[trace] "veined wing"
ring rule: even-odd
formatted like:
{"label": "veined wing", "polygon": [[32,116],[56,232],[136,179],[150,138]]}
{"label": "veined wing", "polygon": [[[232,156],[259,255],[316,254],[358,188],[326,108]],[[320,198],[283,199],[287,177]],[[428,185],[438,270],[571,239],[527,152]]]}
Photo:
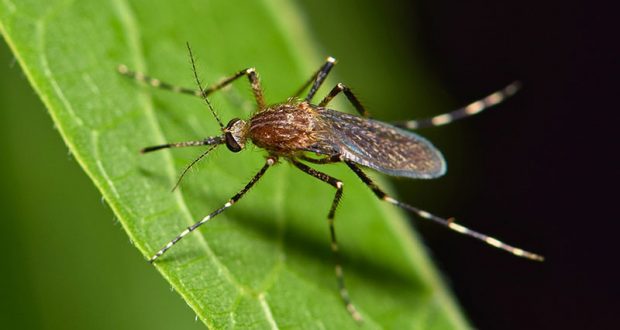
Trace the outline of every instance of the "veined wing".
{"label": "veined wing", "polygon": [[389,175],[416,178],[433,178],[443,175],[446,170],[446,163],[441,153],[426,139],[418,135],[382,122],[328,109],[320,108],[317,110],[324,123],[325,127],[321,142],[336,150],[346,159]]}

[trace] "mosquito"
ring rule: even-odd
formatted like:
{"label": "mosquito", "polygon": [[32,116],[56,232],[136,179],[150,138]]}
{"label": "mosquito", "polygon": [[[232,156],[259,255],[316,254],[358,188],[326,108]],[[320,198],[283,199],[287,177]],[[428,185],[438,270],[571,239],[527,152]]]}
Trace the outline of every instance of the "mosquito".
{"label": "mosquito", "polygon": [[[421,179],[432,179],[443,175],[446,171],[446,163],[440,151],[424,138],[406,130],[443,125],[479,113],[488,108],[498,104],[518,91],[520,86],[519,82],[513,82],[504,88],[454,111],[421,120],[404,121],[390,124],[370,119],[369,114],[348,86],[339,83],[316,105],[312,100],[337,61],[329,56],[324,63],[294,95],[284,102],[270,105],[266,104],[258,75],[254,68],[244,69],[207,88],[203,88],[197,73],[194,57],[188,43],[188,50],[194,78],[198,89],[179,87],[131,70],[123,64],[118,67],[118,73],[158,88],[199,97],[205,102],[221,129],[221,134],[197,140],[163,144],[143,148],[142,153],[171,148],[205,146],[206,150],[183,171],[175,187],[179,184],[188,169],[217,147],[223,144],[233,153],[241,152],[249,142],[265,150],[267,154],[265,164],[245,186],[222,206],[187,228],[166,244],[149,259],[151,263],[155,261],[186,236],[239,201],[263,176],[269,168],[283,160],[305,173],[335,188],[336,192],[327,216],[332,251],[335,259],[335,271],[340,296],[351,316],[357,321],[361,321],[363,317],[352,302],[345,283],[343,270],[339,257],[339,248],[334,225],[335,214],[343,193],[344,182],[308,165],[315,164],[344,163],[379,199],[411,212],[423,219],[429,220],[462,234],[476,239],[517,256],[537,261],[544,261],[542,256],[507,244],[497,239],[475,231],[455,222],[453,218],[445,219],[391,197],[372,181],[361,168],[368,168],[391,176]],[[244,76],[248,78],[257,106],[257,111],[246,120],[234,117],[225,126],[206,97]],[[329,102],[342,93],[357,111],[359,116],[328,109]],[[298,97],[309,87],[309,91],[305,98]]]}

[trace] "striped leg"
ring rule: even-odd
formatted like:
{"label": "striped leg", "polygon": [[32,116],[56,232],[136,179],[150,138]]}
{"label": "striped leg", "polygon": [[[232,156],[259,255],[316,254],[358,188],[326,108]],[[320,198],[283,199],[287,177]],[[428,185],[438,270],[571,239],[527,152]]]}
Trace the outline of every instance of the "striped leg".
{"label": "striped leg", "polygon": [[319,104],[320,107],[324,107],[335,97],[340,93],[343,92],[352,105],[353,105],[360,115],[364,117],[370,117],[368,112],[357,98],[350,89],[350,88],[345,85],[339,82],[330,92]]}
{"label": "striped leg", "polygon": [[255,68],[249,68],[240,71],[229,77],[224,79],[218,83],[204,90],[204,95],[207,96],[212,93],[223,88],[231,83],[235,80],[243,76],[247,76],[249,81],[256,101],[259,107],[259,111],[265,108],[265,103],[261,85],[257,74]]}
{"label": "striped leg", "polygon": [[174,85],[149,76],[143,73],[129,70],[127,66],[120,64],[117,69],[118,72],[123,75],[147,84],[154,87],[171,91],[176,93],[180,93],[192,95],[200,97],[204,96],[205,97],[223,88],[242,76],[248,76],[254,96],[259,107],[259,109],[263,109],[265,105],[264,99],[258,76],[254,68],[250,68],[239,71],[233,75],[224,79],[212,86],[207,88],[202,92],[198,89],[187,88]]}
{"label": "striped leg", "polygon": [[443,219],[425,211],[396,200],[388,195],[383,191],[356,165],[352,162],[346,161],[346,163],[355,173],[375,194],[378,198],[387,202],[414,213],[420,217],[435,222],[457,232],[477,239],[497,248],[504,250],[517,256],[533,260],[540,261],[545,259],[541,256],[506,244],[494,238],[472,230],[454,222],[454,219]]}
{"label": "striped leg", "polygon": [[168,250],[174,245],[191,232],[195,230],[199,227],[225,210],[234,204],[245,195],[250,188],[264,175],[268,168],[275,164],[278,159],[274,156],[269,156],[266,161],[265,165],[261,169],[250,181],[243,189],[236,194],[223,206],[208,215],[198,222],[190,226],[169,242],[149,259],[149,262],[153,263],[157,259],[163,255]]}
{"label": "striped leg", "polygon": [[306,88],[312,84],[310,91],[304,100],[310,102],[324,81],[334,65],[335,65],[336,61],[333,57],[329,56],[326,60],[324,64],[312,76],[293,96],[298,97]]}
{"label": "striped leg", "polygon": [[117,71],[121,74],[130,78],[144,83],[149,85],[153,87],[171,91],[177,93],[187,94],[197,96],[201,96],[199,89],[188,88],[177,86],[160,80],[156,78],[151,77],[141,72],[131,71],[126,65],[122,64],[117,67]]}
{"label": "striped leg", "polygon": [[335,261],[335,272],[339,288],[340,295],[348,311],[357,322],[362,322],[362,317],[355,307],[352,303],[347,289],[345,285],[344,276],[339,254],[339,248],[335,232],[334,221],[335,213],[343,192],[343,183],[339,180],[326,174],[313,169],[304,164],[294,160],[291,160],[293,164],[302,171],[318,179],[331,185],[337,189],[328,216],[328,222],[331,240],[331,249],[333,253]]}
{"label": "striped leg", "polygon": [[500,103],[507,98],[517,93],[521,86],[520,82],[516,81],[501,89],[483,98],[451,112],[420,120],[415,120],[395,122],[391,123],[396,126],[407,129],[414,129],[446,125],[457,120],[477,114],[487,109]]}

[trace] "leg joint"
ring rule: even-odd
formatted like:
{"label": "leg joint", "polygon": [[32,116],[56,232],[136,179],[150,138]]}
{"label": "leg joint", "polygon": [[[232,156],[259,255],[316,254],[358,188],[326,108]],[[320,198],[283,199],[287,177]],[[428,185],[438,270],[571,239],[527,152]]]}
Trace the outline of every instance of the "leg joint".
{"label": "leg joint", "polygon": [[266,161],[267,165],[272,166],[277,163],[278,159],[277,157],[273,156],[268,156]]}
{"label": "leg joint", "polygon": [[371,187],[371,188],[375,195],[379,198],[387,201],[387,200],[392,198],[388,196],[388,195],[375,185],[373,184]]}

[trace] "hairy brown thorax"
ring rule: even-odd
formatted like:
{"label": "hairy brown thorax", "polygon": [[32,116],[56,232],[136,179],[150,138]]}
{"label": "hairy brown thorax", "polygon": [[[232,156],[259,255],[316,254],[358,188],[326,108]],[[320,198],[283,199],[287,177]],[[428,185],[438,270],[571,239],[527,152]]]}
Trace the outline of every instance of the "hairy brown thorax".
{"label": "hairy brown thorax", "polygon": [[315,143],[317,134],[321,129],[317,111],[310,105],[306,102],[301,102],[297,103],[285,103],[272,106],[258,113],[250,119],[248,135],[254,144],[271,152],[279,154],[288,154],[303,150],[307,150],[311,145]]}

